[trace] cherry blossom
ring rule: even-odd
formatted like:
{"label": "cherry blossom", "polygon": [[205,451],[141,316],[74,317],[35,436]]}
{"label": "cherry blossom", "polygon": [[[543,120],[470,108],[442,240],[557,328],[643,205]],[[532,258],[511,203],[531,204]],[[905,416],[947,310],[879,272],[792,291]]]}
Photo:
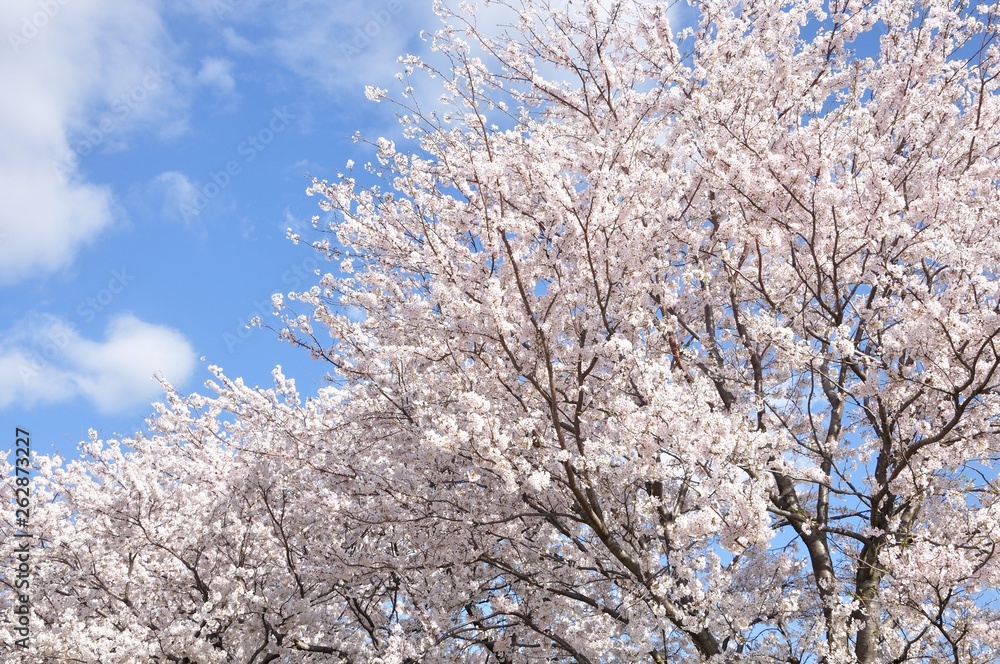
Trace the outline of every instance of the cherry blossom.
{"label": "cherry blossom", "polygon": [[[47,460],[35,486],[39,541],[32,661],[85,662],[786,662],[790,663],[993,662],[999,660],[1000,507],[994,462],[1000,452],[1000,232],[1000,111],[996,5],[957,2],[705,0],[688,13],[672,4],[591,1],[558,6],[527,0],[510,8],[515,24],[498,33],[477,24],[474,9],[438,9],[447,27],[430,36],[434,57],[406,59],[401,96],[370,88],[370,99],[399,106],[402,135],[372,140],[374,185],[348,174],[310,187],[331,220],[312,245],[332,266],[310,288],[272,300],[282,313],[282,337],[330,365],[331,385],[307,397],[278,368],[272,389],[253,388],[219,370],[206,395],[180,395],[170,385],[146,436],[86,443],[81,461]],[[421,90],[444,90],[427,106]]]}

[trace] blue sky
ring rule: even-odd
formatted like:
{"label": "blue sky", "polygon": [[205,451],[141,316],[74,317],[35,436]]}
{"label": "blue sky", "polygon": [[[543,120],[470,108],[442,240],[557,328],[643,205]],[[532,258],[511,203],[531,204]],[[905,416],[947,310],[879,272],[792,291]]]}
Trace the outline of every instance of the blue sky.
{"label": "blue sky", "polygon": [[308,248],[285,240],[287,227],[302,229],[321,210],[305,191],[313,176],[332,180],[349,159],[368,162],[373,155],[350,138],[356,130],[371,138],[398,133],[392,107],[364,100],[366,83],[392,89],[399,55],[426,51],[419,31],[439,27],[428,0],[291,0],[281,3],[258,0],[5,0],[0,7],[3,42],[0,47],[0,291],[0,449],[12,446],[15,426],[31,430],[35,452],[72,455],[91,427],[107,438],[140,430],[162,392],[150,375],[158,372],[188,392],[202,390],[211,363],[252,384],[271,385],[270,372],[277,363],[309,393],[321,384],[326,369],[266,330],[246,330],[246,320],[267,309],[271,294],[307,285],[307,271],[318,264]]}

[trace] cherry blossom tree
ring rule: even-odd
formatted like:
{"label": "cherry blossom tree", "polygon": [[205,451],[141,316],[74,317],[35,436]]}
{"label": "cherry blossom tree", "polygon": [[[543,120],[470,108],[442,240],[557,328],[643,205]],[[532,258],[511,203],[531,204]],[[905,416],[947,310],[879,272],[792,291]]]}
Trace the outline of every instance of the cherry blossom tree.
{"label": "cherry blossom tree", "polygon": [[[1000,660],[997,457],[1000,452],[1000,110],[996,4],[897,0],[704,0],[687,10],[658,3],[587,2],[562,8],[524,0],[507,30],[477,24],[474,10],[439,10],[447,26],[431,37],[434,59],[405,58],[398,141],[376,140],[377,161],[358,179],[351,171],[310,187],[331,219],[307,241],[333,263],[310,290],[274,297],[282,336],[330,365],[332,385],[307,399],[277,370],[273,389],[251,388],[219,371],[208,396],[182,396],[169,387],[147,437],[88,443],[81,462],[46,461],[36,487],[40,539],[33,662],[584,662],[988,663]],[[428,103],[420,86],[444,88],[442,98]],[[386,91],[369,89],[372,100],[388,103]]]}

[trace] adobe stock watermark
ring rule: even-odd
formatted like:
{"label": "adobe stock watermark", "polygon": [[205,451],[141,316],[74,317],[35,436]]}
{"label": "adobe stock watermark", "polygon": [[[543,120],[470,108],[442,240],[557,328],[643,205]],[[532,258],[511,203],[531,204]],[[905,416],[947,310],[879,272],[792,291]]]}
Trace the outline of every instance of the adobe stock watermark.
{"label": "adobe stock watermark", "polygon": [[353,35],[345,42],[341,43],[340,48],[342,59],[346,62],[351,58],[360,54],[372,44],[375,39],[382,35],[384,29],[392,22],[393,18],[402,12],[403,6],[401,0],[389,0],[382,9],[369,11],[364,23],[356,25]]}
{"label": "adobe stock watermark", "polygon": [[8,32],[8,40],[13,51],[16,55],[47,26],[60,12],[65,5],[69,4],[70,0],[37,0],[38,10],[29,15],[22,16],[20,28],[17,32],[13,31]]}
{"label": "adobe stock watermark", "polygon": [[[252,310],[245,316],[236,318],[237,325],[234,332],[223,333],[222,339],[230,353],[252,336],[257,326],[251,324],[255,318],[267,319],[276,313],[272,299],[254,301]],[[294,291],[302,290],[306,283],[314,283],[321,263],[317,257],[308,256],[302,261],[292,266],[282,274],[281,281],[289,290]]]}
{"label": "adobe stock watermark", "polygon": [[112,275],[105,288],[101,289],[93,296],[85,298],[76,308],[77,314],[87,323],[92,322],[98,313],[102,312],[114,300],[116,296],[124,291],[135,276],[127,273],[126,268],[119,270],[112,270]]}
{"label": "adobe stock watermark", "polygon": [[254,161],[274,141],[276,136],[285,130],[295,117],[284,108],[272,110],[272,115],[267,124],[255,133],[250,134],[238,144],[236,151],[243,159],[230,159],[220,171],[210,171],[209,176],[210,181],[196,188],[194,200],[181,203],[180,212],[185,223],[189,223],[197,219],[210,202],[219,196],[242,172],[245,165]]}
{"label": "adobe stock watermark", "polygon": [[[70,322],[66,325],[51,327],[42,335],[34,340],[35,345],[19,365],[18,370],[22,380],[26,383],[48,368],[51,362],[63,353],[74,338],[79,336],[79,330],[75,323]],[[111,276],[106,285],[95,293],[81,301],[76,308],[76,313],[86,324],[94,321],[98,313],[103,312],[119,294],[123,292],[134,279],[134,275],[129,274],[126,268],[112,270]]]}
{"label": "adobe stock watermark", "polygon": [[30,516],[32,492],[30,472],[32,459],[30,431],[17,426],[15,432],[16,440],[13,479],[15,486],[15,498],[14,521],[18,529],[13,534],[14,542],[18,545],[13,549],[17,566],[12,565],[12,573],[7,577],[14,579],[12,586],[15,592],[12,599],[16,600],[13,611],[15,617],[13,632],[18,637],[15,641],[15,647],[28,649],[31,632],[31,601],[30,590],[32,578],[32,533]]}
{"label": "adobe stock watermark", "polygon": [[60,181],[65,182],[71,173],[78,167],[80,159],[91,154],[113,133],[120,127],[122,122],[160,86],[162,79],[161,69],[158,65],[154,67],[147,67],[143,79],[126,93],[121,95],[112,102],[111,112],[102,117],[97,124],[87,128],[72,142],[70,153],[61,161],[54,163],[53,167]]}
{"label": "adobe stock watermark", "polygon": [[217,17],[222,18],[228,14],[237,10],[242,4],[241,0],[213,0],[212,5],[216,13]]}

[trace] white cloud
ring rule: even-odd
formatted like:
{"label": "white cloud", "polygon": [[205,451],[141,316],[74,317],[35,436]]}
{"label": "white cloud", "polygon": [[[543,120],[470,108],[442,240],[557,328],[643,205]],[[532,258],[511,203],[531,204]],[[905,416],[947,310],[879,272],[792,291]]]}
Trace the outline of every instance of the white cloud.
{"label": "white cloud", "polygon": [[175,171],[166,171],[158,175],[151,180],[148,188],[150,197],[161,201],[160,213],[168,219],[182,221],[188,226],[199,219],[201,211],[204,207],[204,202],[196,185],[185,174]]}
{"label": "white cloud", "polygon": [[0,155],[0,262],[0,286],[50,272],[70,264],[79,248],[94,240],[116,218],[116,207],[109,189],[81,178],[80,166],[90,154],[121,145],[136,126],[169,126],[183,102],[171,89],[169,68],[163,56],[167,41],[154,0],[137,0],[131,3],[7,0],[0,4],[0,30],[9,53],[0,58],[0,80],[4,81],[6,103],[0,105],[0,138],[5,146]]}
{"label": "white cloud", "polygon": [[318,85],[326,92],[339,92],[346,86],[358,89],[362,83],[389,82],[399,69],[396,59],[407,52],[407,43],[416,36],[420,28],[436,29],[440,23],[431,10],[431,3],[408,0],[293,0],[279,10],[263,0],[216,0],[210,3],[199,0],[177,0],[171,9],[197,16],[200,20],[218,27],[226,47],[234,54],[265,54],[296,75]]}
{"label": "white cloud", "polygon": [[222,29],[221,34],[225,43],[227,48],[233,53],[246,54],[253,54],[256,50],[254,45],[251,41],[236,33],[232,27],[228,26]]}
{"label": "white cloud", "polygon": [[407,43],[415,37],[420,28],[435,29],[440,23],[430,10],[430,3],[415,3],[402,0],[303,0],[303,11],[287,12],[276,25],[276,33],[271,40],[271,48],[286,67],[302,77],[313,80],[329,91],[348,86],[356,87],[366,83],[387,83],[400,69],[397,58],[408,53]]}
{"label": "white cloud", "polygon": [[[174,0],[170,9],[195,15],[202,20],[208,22],[215,22],[220,21],[233,22],[257,13],[260,9],[268,5],[267,0]],[[283,7],[277,11],[285,11],[289,8]]]}
{"label": "white cloud", "polygon": [[40,314],[29,317],[7,333],[0,345],[0,408],[62,403],[81,398],[88,400],[102,413],[122,412],[148,404],[162,393],[160,386],[152,377],[156,373],[177,386],[190,378],[196,364],[195,352],[183,335],[173,329],[145,322],[131,315],[122,315],[111,318],[102,341],[86,340],[71,323],[60,318]]}
{"label": "white cloud", "polygon": [[196,76],[198,82],[210,88],[217,94],[223,96],[232,94],[235,88],[235,82],[232,75],[233,62],[220,58],[209,57],[202,60],[201,67]]}

